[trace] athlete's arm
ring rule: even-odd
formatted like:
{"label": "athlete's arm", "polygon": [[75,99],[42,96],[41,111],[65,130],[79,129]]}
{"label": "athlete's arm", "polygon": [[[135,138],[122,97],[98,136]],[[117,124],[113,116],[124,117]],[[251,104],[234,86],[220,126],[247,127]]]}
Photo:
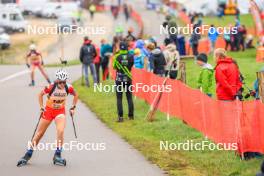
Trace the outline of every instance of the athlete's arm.
{"label": "athlete's arm", "polygon": [[76,106],[78,101],[78,94],[77,94],[72,86],[70,86],[69,89],[69,93],[74,96],[72,104],[72,108],[71,106],[70,111],[71,116],[73,116],[75,111]]}
{"label": "athlete's arm", "polygon": [[74,116],[75,110],[78,100],[78,94],[76,93],[72,94],[74,95],[73,104],[72,102],[72,107],[70,108],[70,112],[71,116]]}
{"label": "athlete's arm", "polygon": [[74,96],[72,104],[72,108],[71,109],[73,108],[74,110],[76,106],[78,101],[78,94],[77,93],[72,86],[69,86],[69,93]]}
{"label": "athlete's arm", "polygon": [[43,108],[44,110],[43,97],[45,95],[44,91],[41,91],[39,95],[39,103],[41,111]]}
{"label": "athlete's arm", "polygon": [[27,67],[29,68],[30,67],[29,60],[29,55],[27,55],[25,59]]}

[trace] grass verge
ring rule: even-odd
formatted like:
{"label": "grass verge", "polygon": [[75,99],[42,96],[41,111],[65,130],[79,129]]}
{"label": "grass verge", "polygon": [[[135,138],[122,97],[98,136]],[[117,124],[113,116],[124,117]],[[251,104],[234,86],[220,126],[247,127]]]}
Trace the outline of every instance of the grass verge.
{"label": "grass verge", "polygon": [[[81,65],[80,64],[82,63],[77,59],[73,59],[75,60],[70,60],[67,62],[67,66]],[[49,67],[63,67],[64,65],[60,63],[56,63],[54,64],[47,64],[44,66]]]}
{"label": "grass verge", "polygon": [[[170,143],[179,143],[188,140],[192,140],[195,142],[200,142],[205,140],[202,134],[186,125],[176,118],[173,118],[169,121],[166,120],[166,115],[158,111],[156,116],[157,120],[151,124],[144,119],[150,106],[140,99],[134,99],[135,107],[135,120],[133,121],[125,120],[125,122],[121,124],[116,123],[116,118],[117,116],[115,102],[115,93],[107,93],[95,92],[93,88],[88,88],[81,86],[81,80],[74,82],[75,89],[80,93],[80,98],[92,111],[96,113],[99,119],[117,133],[125,140],[138,150],[150,161],[156,164],[170,175],[175,176],[204,176],[252,176],[258,171],[261,160],[255,159],[248,161],[240,161],[240,158],[236,156],[234,152],[226,151],[211,151],[207,149],[202,151],[165,150],[160,150],[160,141],[167,141]],[[114,81],[108,81],[103,84],[112,85]],[[124,106],[125,114],[127,107],[126,102]]]}

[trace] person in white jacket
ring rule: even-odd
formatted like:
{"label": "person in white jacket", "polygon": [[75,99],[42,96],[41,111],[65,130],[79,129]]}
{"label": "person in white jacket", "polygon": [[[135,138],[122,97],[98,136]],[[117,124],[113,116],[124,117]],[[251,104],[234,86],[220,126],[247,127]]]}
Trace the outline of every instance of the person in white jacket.
{"label": "person in white jacket", "polygon": [[165,57],[166,63],[165,72],[165,76],[169,76],[171,79],[175,79],[177,78],[180,62],[180,57],[179,53],[176,48],[176,45],[172,44],[170,44],[166,46],[164,51],[163,52],[163,53]]}

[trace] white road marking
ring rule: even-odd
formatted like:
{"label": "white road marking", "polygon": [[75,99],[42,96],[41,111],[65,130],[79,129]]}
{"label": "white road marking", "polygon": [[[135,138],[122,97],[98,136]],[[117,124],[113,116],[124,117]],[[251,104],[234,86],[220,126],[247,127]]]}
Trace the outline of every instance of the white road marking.
{"label": "white road marking", "polygon": [[25,70],[24,70],[20,72],[15,73],[0,80],[0,83],[2,83],[17,77],[21,76],[30,72],[31,71],[27,69]]}

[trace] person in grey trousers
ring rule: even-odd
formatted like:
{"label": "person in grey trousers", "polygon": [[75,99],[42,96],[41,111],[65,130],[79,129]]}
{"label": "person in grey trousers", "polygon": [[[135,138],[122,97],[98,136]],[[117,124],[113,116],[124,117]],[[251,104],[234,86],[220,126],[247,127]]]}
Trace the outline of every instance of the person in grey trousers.
{"label": "person in grey trousers", "polygon": [[92,42],[88,37],[84,37],[84,42],[80,50],[80,60],[82,64],[82,72],[84,72],[85,82],[86,82],[86,86],[90,87],[89,76],[88,72],[88,68],[90,68],[90,69],[93,79],[94,84],[97,84],[97,77],[95,67],[94,60],[97,55],[97,53],[95,47],[92,43]]}

